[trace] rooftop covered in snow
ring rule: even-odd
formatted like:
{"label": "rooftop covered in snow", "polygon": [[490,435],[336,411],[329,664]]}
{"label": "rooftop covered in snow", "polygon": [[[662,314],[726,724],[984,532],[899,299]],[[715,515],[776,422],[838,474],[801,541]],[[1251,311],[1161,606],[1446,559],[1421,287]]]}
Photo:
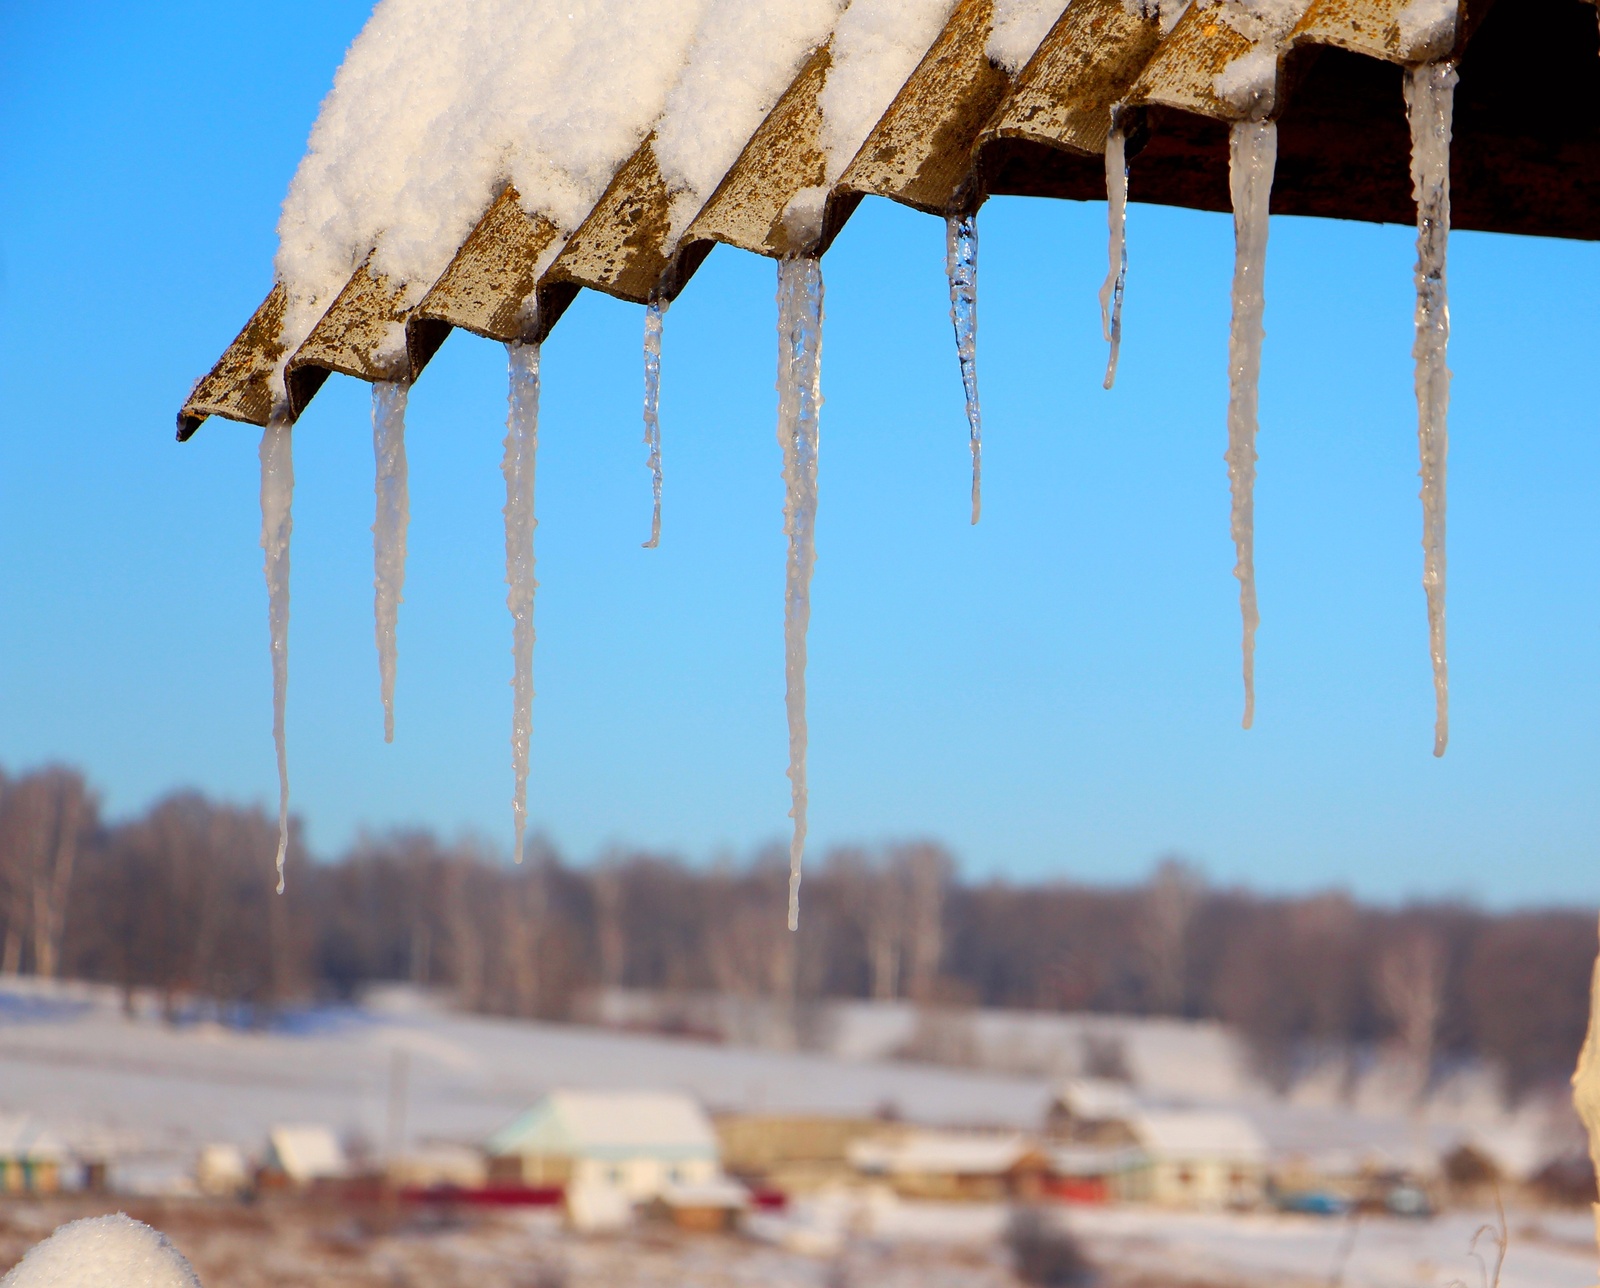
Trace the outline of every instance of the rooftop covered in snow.
{"label": "rooftop covered in snow", "polygon": [[1600,238],[1600,43],[1593,6],[1574,0],[1288,0],[798,0],[783,6],[720,0],[653,6],[629,0],[473,0],[465,7],[428,0],[382,0],[340,69],[284,208],[275,284],[247,326],[182,406],[178,436],[188,438],[209,415],[264,425],[275,407],[297,416],[331,371],[371,380],[414,379],[454,326],[503,341],[543,338],[582,287],[638,302],[672,299],[717,242],[775,257],[823,253],[863,195],[879,195],[939,216],[1002,194],[1101,200],[1106,194],[1103,155],[1114,112],[1129,141],[1131,200],[1228,211],[1228,125],[1268,117],[1280,125],[1272,212],[1407,223],[1414,219],[1402,67],[1454,54],[1460,61],[1451,163],[1455,227],[1576,238]]}

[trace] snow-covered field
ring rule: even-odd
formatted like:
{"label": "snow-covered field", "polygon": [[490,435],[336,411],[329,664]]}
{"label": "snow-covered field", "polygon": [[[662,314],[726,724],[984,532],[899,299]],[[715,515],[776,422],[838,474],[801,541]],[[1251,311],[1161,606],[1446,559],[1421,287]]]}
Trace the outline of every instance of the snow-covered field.
{"label": "snow-covered field", "polygon": [[[258,1032],[205,1023],[167,1024],[148,1007],[126,1017],[115,992],[94,986],[0,983],[0,1116],[26,1115],[82,1154],[108,1158],[123,1198],[169,1232],[216,1284],[505,1284],[514,1288],[619,1284],[1012,1285],[1001,1238],[1009,1215],[1000,1207],[911,1204],[880,1196],[808,1200],[782,1221],[754,1220],[746,1238],[688,1239],[649,1229],[619,1241],[582,1241],[540,1218],[504,1216],[424,1228],[390,1219],[373,1229],[370,1214],[131,1197],[128,1189],[155,1195],[189,1173],[201,1144],[224,1140],[256,1153],[274,1123],[319,1122],[383,1148],[390,1130],[395,1072],[404,1067],[404,1139],[478,1142],[552,1086],[682,1089],[714,1108],[865,1114],[891,1107],[907,1118],[934,1123],[1036,1126],[1049,1099],[1049,1080],[873,1059],[764,1051],[565,1025],[538,1024],[457,1014],[401,993],[364,1008],[315,1009]],[[1127,1207],[1073,1210],[1066,1218],[1112,1286],[1345,1284],[1346,1288],[1480,1285],[1470,1246],[1482,1216],[1454,1212],[1429,1221],[1177,1213]],[[1504,1288],[1590,1288],[1596,1260],[1588,1214],[1512,1212]],[[1401,1147],[1407,1130],[1403,1120],[1308,1099],[1267,1101],[1248,1094],[1232,1102],[1252,1116],[1277,1149]],[[0,1267],[60,1220],[86,1213],[87,1197],[43,1208],[0,1206]]]}
{"label": "snow-covered field", "polygon": [[1032,1126],[1040,1121],[1050,1093],[1047,1081],[885,1062],[851,1062],[804,1054],[766,1052],[578,1027],[493,1019],[418,1006],[326,1009],[310,1012],[272,1030],[247,1031],[206,1023],[171,1026],[152,1014],[124,1017],[112,990],[88,986],[0,985],[0,1115],[29,1114],[83,1153],[101,1154],[127,1166],[169,1159],[187,1168],[200,1144],[224,1140],[255,1151],[276,1122],[320,1122],[380,1146],[386,1142],[396,1053],[405,1053],[407,1140],[480,1141],[553,1087],[674,1089],[691,1093],[711,1108],[869,1114],[888,1106],[916,1121]]}

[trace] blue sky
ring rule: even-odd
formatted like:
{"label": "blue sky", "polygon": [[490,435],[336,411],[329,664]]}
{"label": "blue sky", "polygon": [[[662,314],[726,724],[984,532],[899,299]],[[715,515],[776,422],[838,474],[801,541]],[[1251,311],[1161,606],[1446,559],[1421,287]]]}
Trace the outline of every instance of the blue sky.
{"label": "blue sky", "polygon": [[[1134,206],[1123,361],[1116,390],[1103,393],[1096,290],[1104,270],[1104,206],[997,199],[982,211],[980,371],[986,421],[984,521],[967,525],[968,460],[936,220],[867,201],[828,257],[823,442],[810,668],[814,845],[938,835],[973,872],[1118,882],[1181,850],[1219,878],[1289,891],[1339,884],[1376,898],[1459,894],[1502,904],[1598,900],[1600,456],[1593,375],[1600,325],[1600,248],[1462,233],[1451,244],[1454,390],[1450,490],[1451,749],[1432,758],[1410,350],[1412,233],[1407,229],[1281,218],[1271,228],[1256,534],[1261,606],[1256,729],[1241,732],[1237,609],[1223,452],[1231,225],[1220,216]],[[173,412],[268,289],[277,211],[323,92],[368,6],[336,0],[258,8],[177,3],[152,9],[68,1],[0,7],[0,758],[10,768],[61,757],[86,766],[115,815],[181,783],[264,804],[275,796],[254,429],[214,420],[187,446],[173,443]],[[642,551],[650,510],[639,414],[641,311],[594,294],[581,297],[546,345],[540,468],[533,822],[578,860],[617,840],[708,858],[785,835],[781,492],[774,424],[774,266],[723,247],[668,314],[664,351],[665,520],[661,550]],[[314,848],[331,853],[363,828],[417,823],[509,841],[509,624],[502,575],[504,351],[464,333],[449,340],[413,392],[411,561],[401,622],[397,744],[384,746],[371,621],[372,460],[367,386],[335,377],[298,427],[289,728],[293,790]]]}

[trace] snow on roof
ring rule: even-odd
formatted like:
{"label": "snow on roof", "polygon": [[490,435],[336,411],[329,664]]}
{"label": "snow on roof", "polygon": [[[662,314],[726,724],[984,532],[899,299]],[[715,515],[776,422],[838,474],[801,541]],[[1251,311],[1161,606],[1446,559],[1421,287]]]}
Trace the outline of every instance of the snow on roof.
{"label": "snow on roof", "polygon": [[1132,1088],[1125,1083],[1099,1078],[1074,1078],[1064,1082],[1056,1089],[1056,1099],[1074,1118],[1091,1122],[1101,1122],[1125,1119],[1136,1113],[1137,1101]]}
{"label": "snow on roof", "polygon": [[1129,1124],[1141,1146],[1157,1161],[1203,1160],[1249,1163],[1266,1162],[1267,1144],[1252,1123],[1240,1114],[1216,1110],[1143,1111],[1133,1117]]}
{"label": "snow on roof", "polygon": [[302,1183],[343,1174],[348,1166],[344,1151],[332,1130],[324,1125],[277,1125],[269,1132],[269,1163],[278,1167],[293,1180]]}
{"label": "snow on roof", "polygon": [[717,1156],[717,1141],[710,1119],[692,1098],[682,1093],[578,1091],[564,1090],[550,1093],[523,1115],[490,1138],[487,1147],[491,1154],[541,1154],[612,1159],[646,1156],[678,1159]]}
{"label": "snow on roof", "polygon": [[160,1232],[121,1213],[78,1220],[64,1225],[27,1252],[23,1259],[0,1281],[2,1288],[199,1288],[200,1281],[187,1261]]}
{"label": "snow on roof", "polygon": [[992,1175],[1007,1172],[1029,1153],[1028,1142],[1019,1134],[998,1135],[956,1132],[915,1131],[897,1139],[865,1139],[852,1142],[846,1151],[851,1164],[863,1172],[894,1175],[952,1174],[957,1175]]}
{"label": "snow on roof", "polygon": [[794,79],[809,54],[824,42],[844,6],[844,0],[712,0],[687,56],[683,73],[673,87],[656,127],[654,149],[661,175],[674,195],[671,220],[674,237],[681,234],[737,159],[750,137]]}
{"label": "snow on roof", "polygon": [[0,1160],[64,1161],[68,1153],[65,1143],[38,1119],[25,1115],[0,1116]]}
{"label": "snow on roof", "polygon": [[542,214],[567,231],[577,227],[623,160],[640,144],[677,78],[708,0],[471,0],[381,0],[347,54],[322,107],[282,209],[276,269],[290,296],[282,330],[290,348],[298,345],[371,250],[373,271],[411,289],[412,303],[437,279],[505,182],[514,185],[527,212]]}
{"label": "snow on roof", "polygon": [[694,1183],[671,1184],[663,1189],[660,1196],[662,1202],[669,1208],[713,1208],[742,1210],[749,1205],[750,1193],[744,1186],[729,1178],[720,1177],[715,1179]]}
{"label": "snow on roof", "polygon": [[1053,1175],[1064,1177],[1106,1176],[1128,1171],[1147,1161],[1144,1151],[1135,1146],[1107,1146],[1073,1144],[1046,1148],[1045,1157]]}

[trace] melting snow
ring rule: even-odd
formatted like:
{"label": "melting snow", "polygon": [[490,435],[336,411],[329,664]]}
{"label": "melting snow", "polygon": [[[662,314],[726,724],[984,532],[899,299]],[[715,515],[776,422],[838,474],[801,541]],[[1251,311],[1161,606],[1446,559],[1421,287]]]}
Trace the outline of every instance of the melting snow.
{"label": "melting snow", "polygon": [[534,532],[537,525],[534,504],[539,388],[539,345],[508,343],[509,364],[508,422],[502,470],[506,485],[505,519],[507,603],[513,617],[513,688],[514,698],[512,740],[514,783],[513,808],[515,862],[523,860],[526,825],[526,802],[532,721],[535,577]]}
{"label": "melting snow", "polygon": [[975,212],[965,215],[952,215],[947,218],[947,251],[946,262],[951,301],[951,314],[963,387],[972,461],[971,522],[977,524],[981,511],[981,461],[982,431],[976,365],[977,317],[977,271],[978,249],[977,217]]}
{"label": "melting snow", "polygon": [[269,599],[269,625],[273,680],[273,728],[279,780],[279,833],[276,861],[279,894],[283,892],[288,832],[289,785],[287,763],[285,715],[288,674],[288,633],[290,606],[290,548],[294,481],[292,455],[292,429],[286,418],[274,415],[263,432],[260,448],[262,533],[261,540]]}
{"label": "melting snow", "polygon": [[1458,79],[1455,64],[1447,62],[1410,68],[1406,73],[1405,94],[1412,141],[1411,171],[1417,211],[1417,260],[1414,273],[1416,292],[1414,359],[1422,479],[1424,570],[1430,648],[1436,697],[1435,756],[1443,756],[1448,742],[1448,675],[1446,651],[1446,469],[1448,449],[1447,415],[1451,374],[1447,365],[1449,326],[1446,266],[1450,219],[1450,151],[1454,89]]}
{"label": "melting snow", "polygon": [[644,548],[656,548],[659,544],[663,479],[659,414],[660,371],[662,330],[667,303],[658,298],[651,300],[646,309],[643,350],[644,356],[644,392],[643,415],[645,431],[643,440],[648,448],[647,466],[652,476],[653,508],[650,538],[643,544]]}
{"label": "melting snow", "polygon": [[1257,456],[1258,390],[1264,327],[1264,274],[1269,222],[1269,205],[1277,151],[1277,128],[1274,122],[1244,122],[1233,125],[1230,137],[1230,181],[1236,241],[1229,351],[1228,469],[1232,499],[1231,530],[1236,549],[1235,575],[1240,583],[1243,673],[1245,694],[1243,728],[1252,727],[1254,710],[1254,647],[1258,621],[1253,554],[1253,492]]}
{"label": "melting snow", "polygon": [[815,560],[815,526],[819,437],[821,333],[823,317],[823,284],[820,261],[812,257],[779,261],[778,437],[783,455],[785,533],[789,540],[785,587],[785,668],[793,829],[790,850],[789,929],[797,929],[802,859],[807,829],[807,724],[805,679],[810,608],[809,591]]}
{"label": "melting snow", "polygon": [[373,435],[375,459],[376,518],[373,526],[375,577],[375,629],[380,668],[380,694],[384,710],[385,741],[394,741],[394,695],[397,648],[396,637],[398,608],[402,600],[406,560],[406,539],[409,520],[408,475],[404,436],[409,384],[404,382],[376,382],[373,387]]}
{"label": "melting snow", "polygon": [[1111,389],[1114,383],[1120,348],[1122,307],[1127,272],[1126,219],[1128,176],[1124,132],[1114,124],[1107,137],[1105,159],[1109,236],[1108,253],[1109,263],[1107,276],[1099,292],[1103,332],[1109,346],[1108,362],[1103,382],[1104,388]]}

